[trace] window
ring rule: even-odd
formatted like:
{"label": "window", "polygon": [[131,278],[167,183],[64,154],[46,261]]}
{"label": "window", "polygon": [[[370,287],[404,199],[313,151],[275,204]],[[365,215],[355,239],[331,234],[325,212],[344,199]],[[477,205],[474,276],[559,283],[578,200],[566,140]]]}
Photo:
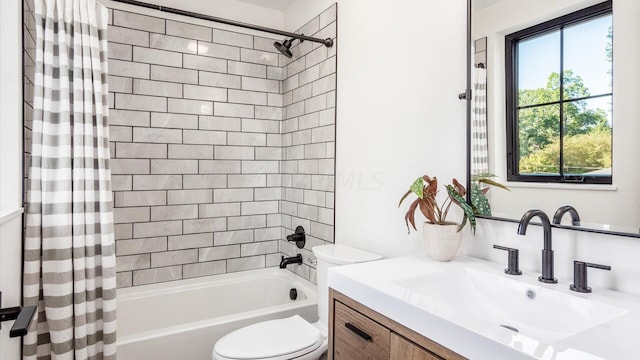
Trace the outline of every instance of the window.
{"label": "window", "polygon": [[608,1],[511,34],[505,37],[506,69],[507,135],[507,168],[509,181],[594,183],[612,184],[612,38],[612,2]]}

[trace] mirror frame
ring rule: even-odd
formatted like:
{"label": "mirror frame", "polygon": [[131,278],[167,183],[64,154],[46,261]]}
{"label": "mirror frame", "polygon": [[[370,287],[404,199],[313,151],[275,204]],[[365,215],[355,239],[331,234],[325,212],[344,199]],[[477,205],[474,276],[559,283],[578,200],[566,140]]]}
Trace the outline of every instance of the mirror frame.
{"label": "mirror frame", "polygon": [[[464,93],[460,94],[460,98],[466,101],[466,185],[466,189],[471,189],[471,132],[472,102],[473,98],[472,93],[472,80],[473,76],[472,69],[473,64],[472,59],[472,43],[473,39],[472,28],[472,14],[473,10],[472,5],[473,0],[467,0],[467,50],[466,54],[467,58],[466,64],[467,70],[466,88]],[[577,226],[555,224],[551,224],[552,228],[557,228],[592,233],[611,235],[635,238],[640,238],[640,233],[632,233],[590,228],[585,228]],[[477,218],[491,220],[506,222],[519,223],[519,219],[514,219],[498,217],[478,215]],[[467,191],[466,198],[467,202],[471,204],[471,196],[470,191]]]}

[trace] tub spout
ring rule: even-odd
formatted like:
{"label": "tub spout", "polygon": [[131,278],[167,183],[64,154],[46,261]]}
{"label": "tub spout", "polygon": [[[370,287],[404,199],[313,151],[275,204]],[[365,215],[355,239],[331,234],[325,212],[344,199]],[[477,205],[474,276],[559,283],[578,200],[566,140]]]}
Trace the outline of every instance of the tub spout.
{"label": "tub spout", "polygon": [[289,257],[285,258],[283,255],[279,266],[281,269],[287,268],[285,267],[290,264],[296,263],[299,265],[301,265],[303,261],[302,259],[302,255],[301,254],[297,254],[297,255],[293,257]]}

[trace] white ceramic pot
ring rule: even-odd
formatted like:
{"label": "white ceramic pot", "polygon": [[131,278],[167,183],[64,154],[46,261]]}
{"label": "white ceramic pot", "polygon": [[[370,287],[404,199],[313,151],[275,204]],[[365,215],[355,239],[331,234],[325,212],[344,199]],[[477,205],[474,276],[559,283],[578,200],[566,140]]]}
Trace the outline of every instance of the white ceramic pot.
{"label": "white ceramic pot", "polygon": [[423,226],[423,238],[426,252],[431,259],[444,262],[449,261],[456,255],[461,243],[461,232],[457,231],[459,224],[451,223],[443,225],[438,225],[427,222],[425,222]]}

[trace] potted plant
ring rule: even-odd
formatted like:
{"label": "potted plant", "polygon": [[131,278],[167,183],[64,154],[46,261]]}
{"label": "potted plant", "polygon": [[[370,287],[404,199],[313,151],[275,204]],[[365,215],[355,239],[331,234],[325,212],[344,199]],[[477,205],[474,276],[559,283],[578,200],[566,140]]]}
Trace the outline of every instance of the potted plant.
{"label": "potted plant", "polygon": [[497,186],[505,190],[510,191],[508,187],[493,180],[497,176],[490,173],[480,173],[472,176],[471,192],[470,194],[471,202],[475,215],[490,216],[492,215],[490,205],[486,195],[490,188],[489,185]]}
{"label": "potted plant", "polygon": [[[417,197],[411,204],[405,216],[405,222],[410,233],[410,226],[417,230],[415,222],[415,213],[418,208],[427,220],[423,226],[423,237],[428,255],[433,259],[439,261],[449,261],[458,251],[461,241],[461,231],[468,221],[475,235],[477,209],[474,205],[467,202],[465,198],[466,190],[464,186],[454,178],[451,183],[445,186],[447,195],[441,204],[437,202],[438,188],[438,178],[425,175],[415,180],[408,191],[401,198],[398,207],[412,193]],[[482,177],[474,178],[474,184],[483,199],[487,191],[481,188],[479,183],[498,186],[507,189],[503,185],[491,180],[489,175]],[[452,204],[454,204],[462,209],[464,215],[460,224],[446,220]]]}

